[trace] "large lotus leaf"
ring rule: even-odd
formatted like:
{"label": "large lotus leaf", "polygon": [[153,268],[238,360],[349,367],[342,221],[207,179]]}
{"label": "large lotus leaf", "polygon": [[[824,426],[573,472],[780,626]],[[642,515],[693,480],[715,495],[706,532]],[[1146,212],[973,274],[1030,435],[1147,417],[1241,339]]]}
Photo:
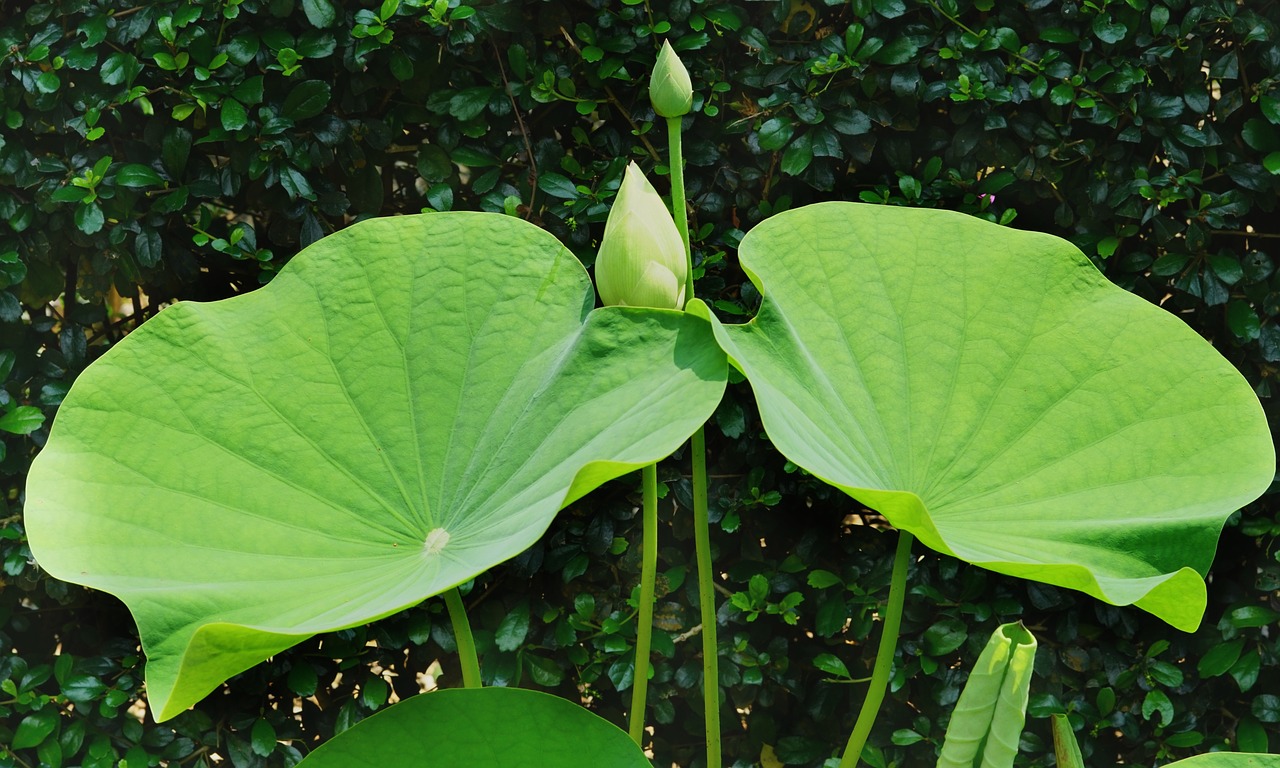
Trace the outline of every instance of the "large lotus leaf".
{"label": "large lotus leaf", "polygon": [[667,456],[713,412],[724,387],[726,363],[705,321],[671,310],[595,309],[590,281],[575,257],[550,235],[510,216],[456,213],[371,220],[324,239],[297,256],[268,286],[247,295],[208,304],[184,302],[165,310],[103,356],[77,379],[29,476],[26,513],[31,547],[38,561],[57,577],[114,593],[127,603],[141,627],[151,708],[161,720],[184,710],[228,677],[313,634],[373,620],[435,595],[524,550],[543,533],[559,508],[602,482]]}
{"label": "large lotus leaf", "polygon": [[1249,385],[1213,348],[1171,314],[1109,283],[1075,247],[1053,236],[1009,229],[956,213],[829,202],[773,216],[750,232],[741,245],[740,259],[764,297],[758,316],[745,325],[716,327],[717,339],[751,382],[769,437],[789,459],[883,514],[932,548],[999,572],[1077,589],[1116,605],[1136,604],[1184,630],[1195,629],[1206,605],[1203,579],[1227,515],[1265,490],[1274,475],[1275,457],[1265,418]]}
{"label": "large lotus leaf", "polygon": [[414,696],[368,718],[326,742],[299,764],[303,768],[458,768],[463,766],[484,768],[651,768],[650,762],[627,734],[612,724],[578,705],[546,693],[514,688],[485,688],[481,689],[452,689]]}

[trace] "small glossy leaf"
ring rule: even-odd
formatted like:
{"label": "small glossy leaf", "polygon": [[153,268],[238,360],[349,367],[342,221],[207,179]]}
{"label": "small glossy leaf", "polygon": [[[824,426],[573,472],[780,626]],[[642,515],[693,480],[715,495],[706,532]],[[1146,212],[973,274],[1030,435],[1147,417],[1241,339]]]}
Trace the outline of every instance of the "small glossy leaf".
{"label": "small glossy leaf", "polygon": [[844,662],[832,654],[824,653],[815,657],[813,662],[815,667],[831,675],[843,678],[849,678],[850,674]]}
{"label": "small glossy leaf", "polygon": [[977,660],[952,713],[937,764],[938,768],[967,768],[1011,766],[1016,755],[1023,728],[1037,643],[1033,635],[1018,622],[997,627]]}
{"label": "small glossy leaf", "polygon": [[942,655],[950,653],[963,645],[968,636],[968,631],[965,623],[957,619],[945,619],[930,626],[925,632],[922,638],[926,652],[932,655]]}
{"label": "small glossy leaf", "polygon": [[331,88],[329,84],[318,80],[308,80],[300,83],[293,88],[285,99],[281,109],[281,114],[288,119],[296,121],[312,117],[321,113],[328,104],[331,96]]}
{"label": "small glossy leaf", "polygon": [[1238,628],[1244,628],[1268,626],[1280,618],[1280,612],[1268,607],[1260,605],[1246,605],[1234,609],[1228,614],[1227,619],[1232,626]]}
{"label": "small glossy leaf", "polygon": [[44,413],[36,406],[19,406],[0,416],[0,430],[11,433],[24,435],[29,434],[40,428],[44,422]]}
{"label": "small glossy leaf", "polygon": [[1226,516],[1267,489],[1275,473],[1275,457],[1265,417],[1250,386],[1229,363],[1178,318],[1109,283],[1074,246],[1051,236],[1009,229],[956,213],[831,202],[778,214],[747,233],[739,258],[765,299],[757,317],[746,325],[716,326],[718,339],[752,385],[769,438],[791,461],[869,505],[934,549],[1002,573],[1077,589],[1115,605],[1136,604],[1182,629],[1195,629],[1205,607],[1204,578]]}
{"label": "small glossy leaf", "polygon": [[305,662],[300,662],[295,664],[288,674],[287,681],[290,690],[301,697],[309,697],[316,692],[318,685],[318,675],[313,666]]}
{"label": "small glossy leaf", "polygon": [[515,651],[523,644],[528,632],[530,623],[530,610],[527,602],[521,602],[505,616],[495,633],[495,643],[501,651]]}
{"label": "small glossy leaf", "polygon": [[139,188],[151,186],[163,186],[164,180],[157,171],[146,165],[135,163],[130,163],[121,167],[116,176],[116,183],[121,186],[135,188]]}
{"label": "small glossy leaf", "polygon": [[1251,707],[1252,713],[1261,723],[1273,723],[1280,722],[1280,697],[1273,694],[1261,694],[1254,698]]}
{"label": "small glossy leaf", "polygon": [[554,768],[650,768],[650,762],[624,731],[578,705],[548,694],[516,688],[483,688],[479,689],[452,689],[417,695],[372,716],[323,744],[298,765],[302,768],[364,768],[368,766],[434,768],[505,766],[542,766]]}
{"label": "small glossy leaf", "polygon": [[276,746],[276,734],[274,728],[269,721],[259,718],[254,724],[251,730],[251,748],[254,753],[263,757],[269,756],[274,750]]}
{"label": "small glossy leaf", "polygon": [[248,122],[248,115],[244,106],[234,99],[224,99],[221,105],[220,112],[220,121],[223,128],[229,131],[236,131],[246,126]]}
{"label": "small glossy leaf", "polygon": [[902,746],[906,746],[917,743],[925,739],[924,737],[916,731],[909,729],[899,729],[894,731],[891,737],[891,742],[896,745]]}
{"label": "small glossy leaf", "polygon": [[147,661],[148,700],[160,720],[176,715],[230,676],[315,633],[366,623],[450,588],[525,550],[544,532],[558,509],[603,482],[669,455],[713,413],[725,386],[725,361],[704,320],[677,311],[615,308],[592,311],[594,292],[583,266],[554,237],[518,219],[497,214],[456,213],[370,220],[323,239],[293,259],[265,288],[217,303],[183,302],[165,310],[110,350],[78,377],[29,476],[26,513],[30,545],[41,565],[60,578],[112,592],[126,601],[139,624]]}
{"label": "small glossy leaf", "polygon": [[818,589],[822,589],[837,585],[842,583],[841,579],[835,574],[826,570],[818,569],[809,573],[807,580],[808,585]]}
{"label": "small glossy leaf", "polygon": [[302,5],[305,14],[309,22],[316,27],[323,28],[331,26],[336,20],[337,14],[330,0],[303,0]]}
{"label": "small glossy leaf", "polygon": [[55,708],[47,707],[25,716],[18,725],[11,745],[13,749],[25,749],[33,747],[44,741],[46,737],[53,733],[58,724],[59,714]]}
{"label": "small glossy leaf", "polygon": [[1142,704],[1142,717],[1149,719],[1158,714],[1161,726],[1168,726],[1173,720],[1175,712],[1173,704],[1165,693],[1159,690],[1147,691]]}
{"label": "small glossy leaf", "polygon": [[93,234],[103,229],[105,218],[101,208],[96,202],[88,202],[77,206],[73,218],[77,228],[86,234]]}
{"label": "small glossy leaf", "polygon": [[1217,644],[1208,650],[1200,659],[1197,665],[1197,669],[1200,676],[1208,678],[1224,674],[1234,665],[1239,658],[1244,645],[1244,640],[1235,640],[1229,642]]}
{"label": "small glossy leaf", "polygon": [[1245,715],[1239,719],[1236,725],[1236,747],[1239,752],[1254,753],[1269,753],[1269,737],[1266,730],[1257,719],[1249,715]]}
{"label": "small glossy leaf", "polygon": [[781,149],[790,141],[794,131],[793,125],[789,120],[779,117],[773,117],[765,121],[761,126],[758,133],[760,148],[764,150],[774,150]]}
{"label": "small glossy leaf", "polygon": [[1244,653],[1231,667],[1228,671],[1235,681],[1241,692],[1249,691],[1257,682],[1260,672],[1261,664],[1260,655],[1256,647]]}

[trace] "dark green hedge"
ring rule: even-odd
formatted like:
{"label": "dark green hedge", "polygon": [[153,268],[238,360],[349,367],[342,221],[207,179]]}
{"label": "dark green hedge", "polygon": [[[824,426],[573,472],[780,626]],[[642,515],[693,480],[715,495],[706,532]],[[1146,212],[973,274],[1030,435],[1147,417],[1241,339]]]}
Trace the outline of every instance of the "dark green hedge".
{"label": "dark green hedge", "polygon": [[[561,237],[588,265],[626,161],[666,171],[644,84],[661,38],[671,39],[691,68],[699,95],[685,129],[699,291],[727,318],[751,313],[758,298],[734,261],[741,234],[770,213],[817,200],[844,199],[951,208],[1072,239],[1116,282],[1181,316],[1241,368],[1273,415],[1280,348],[1280,280],[1271,254],[1280,235],[1280,6],[1272,0],[1021,0],[787,0],[404,1],[372,8],[332,0],[70,1],[0,4],[0,422],[5,509],[0,514],[0,766],[212,765],[215,754],[238,768],[291,764],[326,737],[429,682],[458,684],[450,627],[433,601],[368,627],[318,637],[236,678],[192,711],[160,726],[140,716],[141,659],[131,618],[114,599],[49,580],[29,558],[21,521],[23,475],[72,379],[100,352],[170,301],[227,297],[260,285],[299,248],[364,216],[470,208],[526,217]],[[1008,580],[930,553],[914,566],[898,672],[875,735],[876,767],[930,765],[966,669],[997,622],[1022,617],[1042,641],[1022,764],[1051,765],[1047,715],[1069,711],[1091,764],[1151,765],[1212,748],[1280,749],[1278,505],[1267,497],[1229,522],[1210,583],[1210,613],[1194,636],[1171,631],[1137,610],[1112,608],[1062,590]],[[892,540],[873,515],[797,471],[770,448],[745,385],[733,385],[709,432],[718,554],[726,755],[737,764],[819,766],[844,743],[873,656],[876,607],[886,594]],[[468,593],[490,681],[551,689],[622,723],[634,625],[628,598],[638,577],[636,484],[619,481],[568,508],[537,547],[477,581]],[[658,670],[651,691],[657,764],[699,765],[702,722],[686,467],[677,456],[660,467],[665,488]]]}

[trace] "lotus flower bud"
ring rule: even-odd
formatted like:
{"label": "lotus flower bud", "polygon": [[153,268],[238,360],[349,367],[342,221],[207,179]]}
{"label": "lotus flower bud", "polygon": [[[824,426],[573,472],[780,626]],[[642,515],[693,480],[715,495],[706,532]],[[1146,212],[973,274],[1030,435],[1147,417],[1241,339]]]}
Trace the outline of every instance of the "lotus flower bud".
{"label": "lotus flower bud", "polygon": [[621,186],[608,216],[595,267],[597,287],[604,305],[638,306],[658,308],[681,309],[685,302],[687,264],[682,238],[662,199],[634,162],[626,170]]}
{"label": "lotus flower bud", "polygon": [[651,75],[649,91],[650,99],[655,112],[660,116],[669,118],[680,117],[690,112],[692,105],[693,95],[690,75],[669,42],[664,42]]}

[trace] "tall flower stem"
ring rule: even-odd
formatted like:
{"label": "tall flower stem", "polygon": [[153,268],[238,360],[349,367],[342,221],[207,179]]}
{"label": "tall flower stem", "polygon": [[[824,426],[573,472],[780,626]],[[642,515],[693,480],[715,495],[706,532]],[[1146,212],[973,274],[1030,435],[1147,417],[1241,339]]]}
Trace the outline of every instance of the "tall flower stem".
{"label": "tall flower stem", "polygon": [[702,628],[704,716],[707,745],[707,765],[711,768],[718,768],[722,765],[718,671],[717,617],[710,546],[704,432],[700,427],[691,440],[695,544],[698,572],[698,586]]}
{"label": "tall flower stem", "polygon": [[906,580],[911,548],[914,537],[906,531],[900,531],[891,578],[889,595],[885,609],[882,634],[867,694],[839,764],[839,768],[855,768],[859,760],[886,693],[892,670],[893,661],[898,641],[906,588]]}
{"label": "tall flower stem", "polygon": [[643,500],[642,563],[641,584],[638,610],[633,689],[629,719],[629,734],[638,746],[643,746],[642,742],[645,722],[646,702],[655,596],[658,527],[657,520],[657,473],[656,464],[645,466],[642,470]]}
{"label": "tall flower stem", "polygon": [[464,688],[481,688],[482,684],[478,656],[465,608],[458,590],[455,586],[444,593],[445,602],[452,625],[461,665]]}
{"label": "tall flower stem", "polygon": [[682,118],[678,117],[667,118],[672,209],[673,218],[683,241],[687,263],[685,301],[694,298],[694,281],[683,170],[682,145],[681,129],[682,125]]}
{"label": "tall flower stem", "polygon": [[[700,427],[691,438],[694,527],[702,633],[704,716],[708,768],[722,768],[718,671],[718,648],[714,577],[710,547],[705,440],[704,429]],[[681,117],[667,117],[670,164],[671,195],[674,220],[681,235],[688,264],[685,300],[694,298],[693,269],[683,171]]]}

